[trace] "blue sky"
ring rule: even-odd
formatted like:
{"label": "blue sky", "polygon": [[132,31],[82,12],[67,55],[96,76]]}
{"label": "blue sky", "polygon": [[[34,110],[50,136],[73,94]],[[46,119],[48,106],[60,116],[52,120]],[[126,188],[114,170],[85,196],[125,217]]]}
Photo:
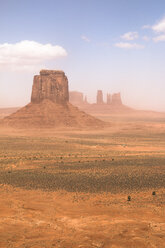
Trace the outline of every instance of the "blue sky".
{"label": "blue sky", "polygon": [[165,0],[62,0],[58,1],[54,0],[23,0],[0,0],[0,107],[17,106],[22,106],[26,104],[30,101],[31,89],[33,81],[33,75],[38,74],[40,69],[44,68],[53,69],[63,69],[68,77],[70,90],[78,90],[85,93],[90,101],[95,101],[95,97],[97,89],[102,89],[105,95],[109,93],[121,92],[123,101],[127,105],[137,108],[165,111],[165,72],[164,68],[165,62]]}

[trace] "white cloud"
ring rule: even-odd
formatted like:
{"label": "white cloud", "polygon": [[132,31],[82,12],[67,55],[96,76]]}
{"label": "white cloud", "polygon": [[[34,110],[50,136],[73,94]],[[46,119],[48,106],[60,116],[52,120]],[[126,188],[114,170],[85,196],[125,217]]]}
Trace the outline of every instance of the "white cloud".
{"label": "white cloud", "polygon": [[128,49],[143,49],[144,47],[145,46],[135,43],[121,42],[117,43],[114,45],[119,48]]}
{"label": "white cloud", "polygon": [[143,36],[142,39],[146,41],[149,41],[151,39],[147,36]]}
{"label": "white cloud", "polygon": [[134,40],[138,38],[138,32],[128,32],[124,34],[121,36],[122,39],[127,40]]}
{"label": "white cloud", "polygon": [[67,56],[67,52],[66,51],[63,47],[55,45],[55,46],[51,44],[43,44],[33,41],[25,40],[14,44],[4,43],[5,44],[0,44],[0,64],[1,68],[5,66],[10,67],[15,70],[20,69],[20,70],[29,69],[41,64],[46,61],[51,60],[53,60],[59,57]]}
{"label": "white cloud", "polygon": [[81,39],[87,42],[90,42],[91,41],[87,36],[83,35],[82,34]]}
{"label": "white cloud", "polygon": [[151,39],[155,42],[158,42],[165,41],[165,17],[162,19],[154,25],[151,27],[154,32],[160,35],[157,36],[152,38],[154,39]]}
{"label": "white cloud", "polygon": [[156,42],[165,41],[165,34],[162,35],[158,36],[157,36],[153,38],[153,41]]}
{"label": "white cloud", "polygon": [[165,33],[165,17],[162,19],[156,24],[152,26],[152,30],[156,32],[157,33]]}

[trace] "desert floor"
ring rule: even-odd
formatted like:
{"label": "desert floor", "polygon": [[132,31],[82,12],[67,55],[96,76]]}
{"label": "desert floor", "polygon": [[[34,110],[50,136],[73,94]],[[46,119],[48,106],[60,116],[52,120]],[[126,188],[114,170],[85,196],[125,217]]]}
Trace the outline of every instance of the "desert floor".
{"label": "desert floor", "polygon": [[[104,130],[88,130],[84,131],[76,130],[33,130],[29,131],[9,129],[0,129],[0,248],[48,248],[52,247],[71,248],[126,248],[165,247],[165,128],[165,121],[156,119],[148,121],[144,119],[140,121],[122,119],[118,118],[116,122],[112,121],[109,128]],[[130,195],[131,200],[127,201]]]}

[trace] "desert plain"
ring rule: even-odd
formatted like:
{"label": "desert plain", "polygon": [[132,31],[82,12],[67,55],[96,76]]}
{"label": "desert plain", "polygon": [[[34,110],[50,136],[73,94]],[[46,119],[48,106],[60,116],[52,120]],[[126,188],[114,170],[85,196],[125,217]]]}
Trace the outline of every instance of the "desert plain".
{"label": "desert plain", "polygon": [[49,248],[53,247],[64,248],[152,248],[158,247],[163,248],[165,243],[165,123],[165,119],[162,115],[158,117],[144,115],[137,120],[137,116],[104,116],[98,117],[109,122],[109,126],[101,130],[58,129],[38,129],[30,130],[7,128],[0,128],[0,248]]}

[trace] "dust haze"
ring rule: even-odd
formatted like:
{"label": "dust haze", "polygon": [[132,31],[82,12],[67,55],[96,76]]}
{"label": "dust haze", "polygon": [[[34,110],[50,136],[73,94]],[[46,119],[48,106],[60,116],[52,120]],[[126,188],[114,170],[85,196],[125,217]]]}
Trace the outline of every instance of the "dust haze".
{"label": "dust haze", "polygon": [[[78,74],[72,69],[65,70],[65,66],[60,66],[56,67],[64,70],[69,80],[69,91],[76,91],[81,92],[86,96],[89,103],[96,103],[97,90],[102,90],[103,94],[103,99],[105,103],[107,100],[107,93],[112,95],[116,93],[120,93],[123,104],[135,109],[140,110],[147,110],[161,112],[165,112],[165,104],[164,97],[165,85],[163,80],[164,76],[160,77],[160,75],[152,72],[153,76],[151,77],[141,75],[140,70],[136,71],[134,75],[129,78],[122,78],[122,72],[114,72],[112,71],[98,70],[98,72],[85,70],[85,72]],[[36,70],[26,71],[21,70],[17,71],[9,72],[9,70],[1,71],[0,78],[1,83],[0,86],[0,108],[18,107],[22,107],[28,103],[31,96],[32,84],[34,75],[37,75],[41,67],[34,69]],[[131,73],[127,71],[127,74]],[[116,73],[118,76],[117,78]]]}
{"label": "dust haze", "polygon": [[40,0],[16,1],[6,0],[0,2],[0,248],[165,248],[165,68],[165,1],[161,0],[78,0]]}
{"label": "dust haze", "polygon": [[164,213],[165,201],[165,113],[151,110],[140,110],[128,105],[119,91],[112,92],[108,91],[104,93],[100,86],[95,93],[95,101],[90,102],[87,95],[80,91],[70,89],[67,74],[61,70],[53,70],[43,69],[33,77],[30,101],[24,107],[0,108],[0,210],[0,247],[29,247],[94,248],[120,248],[137,247],[141,248],[154,247],[163,248],[165,241],[165,217]]}

